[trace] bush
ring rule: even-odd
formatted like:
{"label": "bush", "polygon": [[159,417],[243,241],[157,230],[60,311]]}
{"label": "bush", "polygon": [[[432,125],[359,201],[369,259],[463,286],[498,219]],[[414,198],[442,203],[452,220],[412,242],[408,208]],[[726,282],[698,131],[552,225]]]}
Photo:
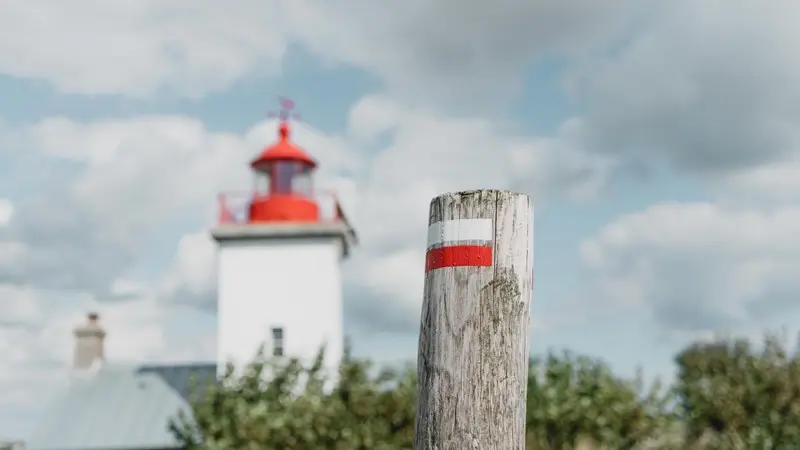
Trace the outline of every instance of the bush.
{"label": "bush", "polygon": [[[563,353],[532,360],[528,377],[527,450],[596,449],[697,449],[718,450],[741,449],[796,449],[800,443],[800,357],[788,351],[784,341],[768,335],[763,346],[755,346],[744,340],[727,340],[689,345],[676,356],[677,374],[675,386],[665,391],[657,382],[646,388],[640,375],[632,381],[616,376],[604,362],[586,357]],[[416,392],[415,374],[410,371],[376,371],[369,362],[346,356],[340,365],[338,379],[333,384],[322,371],[322,351],[308,368],[293,360],[281,363],[258,355],[241,376],[236,376],[230,367],[220,383],[199,392],[193,402],[193,417],[178,416],[169,427],[187,449],[230,450],[268,449],[323,450],[399,450],[412,448]]]}
{"label": "bush", "polygon": [[221,382],[194,396],[192,417],[180,414],[170,425],[171,430],[187,450],[199,449],[220,450],[279,449],[386,450],[412,447],[416,389],[415,378],[412,372],[383,371],[374,375],[368,362],[345,357],[340,367],[338,381],[330,390],[325,387],[331,382],[322,369],[322,351],[310,367],[304,367],[295,359],[284,363],[266,359],[261,351],[240,377],[235,376],[230,364]]}
{"label": "bush", "polygon": [[607,365],[600,361],[565,353],[561,355],[551,354],[543,360],[533,360],[529,372],[527,408],[527,445],[529,449],[561,449],[575,446],[580,442],[590,442],[621,450],[634,448],[638,444],[657,436],[661,430],[666,429],[673,418],[667,412],[669,397],[663,393],[658,382],[645,392],[641,376],[631,382],[615,376]]}
{"label": "bush", "polygon": [[688,439],[692,442],[707,440],[714,441],[715,445],[730,448],[735,445],[761,449],[796,449],[800,444],[800,360],[797,353],[789,353],[785,341],[774,335],[767,335],[761,348],[757,348],[747,341],[739,339],[695,344],[688,347],[677,355],[676,362],[678,370],[675,391],[679,399]]}

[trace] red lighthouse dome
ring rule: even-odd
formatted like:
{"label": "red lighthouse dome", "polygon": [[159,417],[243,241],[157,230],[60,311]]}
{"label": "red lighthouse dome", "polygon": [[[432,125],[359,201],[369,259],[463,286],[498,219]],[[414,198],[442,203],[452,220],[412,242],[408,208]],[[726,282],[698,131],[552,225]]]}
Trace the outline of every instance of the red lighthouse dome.
{"label": "red lighthouse dome", "polygon": [[314,199],[313,176],[317,163],[310,155],[290,140],[290,129],[286,120],[281,120],[279,127],[279,137],[278,142],[268,147],[256,158],[250,164],[255,173],[256,187],[248,211],[248,223],[279,222],[316,222],[320,220],[320,207]]}

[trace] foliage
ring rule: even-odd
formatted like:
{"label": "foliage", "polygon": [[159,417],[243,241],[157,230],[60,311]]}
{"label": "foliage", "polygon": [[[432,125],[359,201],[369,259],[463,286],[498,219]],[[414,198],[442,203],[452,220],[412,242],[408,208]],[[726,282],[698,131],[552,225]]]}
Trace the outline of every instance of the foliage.
{"label": "foliage", "polygon": [[565,353],[561,355],[551,354],[543,360],[534,359],[529,370],[527,409],[527,442],[529,449],[542,448],[565,448],[576,445],[580,440],[587,440],[616,449],[629,449],[653,436],[668,425],[671,419],[667,411],[669,397],[661,392],[659,383],[655,383],[646,391],[640,374],[632,382],[615,376],[606,364],[600,361]]}
{"label": "foliage", "polygon": [[784,340],[774,335],[767,335],[760,349],[747,341],[740,339],[694,344],[680,352],[676,358],[678,370],[675,391],[679,396],[689,439],[694,441],[706,438],[721,442],[721,446],[730,446],[737,442],[747,448],[770,449],[782,449],[797,448],[800,441],[800,359],[797,353],[789,353]]}
{"label": "foliage", "polygon": [[355,360],[347,356],[343,360],[335,383],[324,373],[322,350],[310,367],[303,367],[295,358],[284,362],[266,359],[262,350],[239,377],[230,364],[219,384],[210,386],[193,400],[194,418],[181,414],[170,424],[170,428],[187,450],[201,449],[216,450],[314,449],[325,450],[386,450],[412,447],[416,385],[413,373],[386,370],[376,374],[368,362]]}
{"label": "foliage", "polygon": [[[739,339],[689,345],[676,356],[676,382],[671,389],[663,389],[657,381],[646,387],[640,374],[631,380],[615,375],[604,362],[563,352],[532,360],[528,377],[527,450],[594,449],[703,449],[712,450],[797,448],[800,441],[800,356],[787,350],[785,342],[769,335],[761,347]],[[308,368],[295,360],[279,361],[265,358],[261,352],[243,374],[235,374],[230,366],[222,382],[196,394],[193,417],[180,416],[171,423],[171,430],[189,450],[312,449],[399,450],[412,448],[416,391],[415,374],[410,371],[378,371],[368,362],[345,356],[335,381],[324,374],[322,352]]]}

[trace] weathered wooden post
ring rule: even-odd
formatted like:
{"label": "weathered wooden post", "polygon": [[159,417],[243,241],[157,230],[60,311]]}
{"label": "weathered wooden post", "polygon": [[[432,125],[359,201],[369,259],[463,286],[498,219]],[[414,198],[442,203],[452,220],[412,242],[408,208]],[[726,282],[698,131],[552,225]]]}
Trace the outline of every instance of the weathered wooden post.
{"label": "weathered wooden post", "polygon": [[414,449],[419,450],[523,450],[525,445],[526,394],[529,354],[530,305],[533,273],[533,207],[531,199],[523,194],[494,190],[478,190],[440,195],[433,199],[430,206],[424,294],[418,352],[418,396]]}

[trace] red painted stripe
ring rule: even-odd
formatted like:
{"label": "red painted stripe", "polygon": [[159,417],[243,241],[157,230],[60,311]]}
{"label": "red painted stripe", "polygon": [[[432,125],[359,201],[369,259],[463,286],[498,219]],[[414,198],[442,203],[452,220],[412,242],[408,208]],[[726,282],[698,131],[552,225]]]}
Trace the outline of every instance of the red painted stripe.
{"label": "red painted stripe", "polygon": [[489,267],[493,265],[492,246],[464,245],[457,245],[455,246],[449,246],[428,250],[426,257],[426,272],[446,267],[460,267],[464,266],[483,267]]}

